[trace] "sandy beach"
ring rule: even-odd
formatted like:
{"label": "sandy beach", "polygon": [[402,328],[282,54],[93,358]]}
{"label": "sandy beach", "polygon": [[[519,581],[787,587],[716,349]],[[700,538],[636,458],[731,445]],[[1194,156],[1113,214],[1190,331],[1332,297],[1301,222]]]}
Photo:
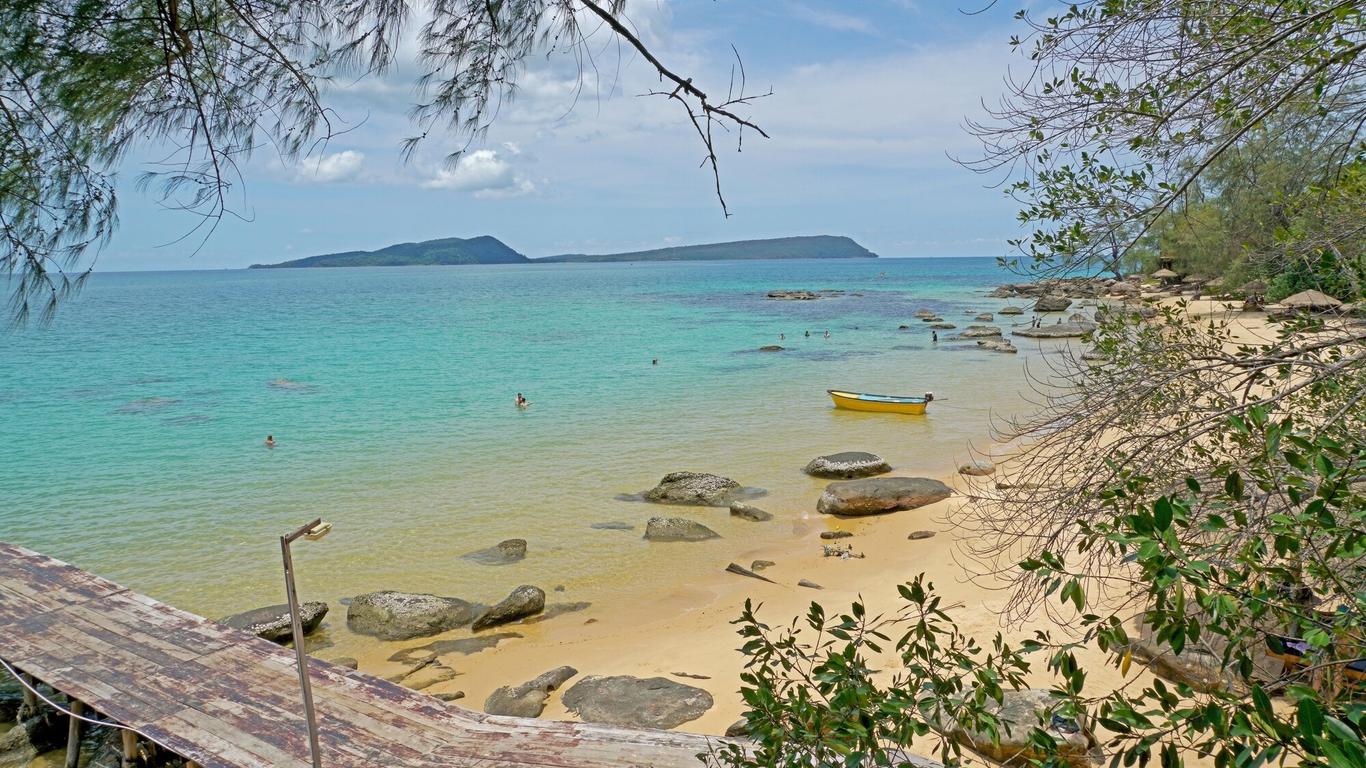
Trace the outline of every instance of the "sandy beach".
{"label": "sandy beach", "polygon": [[[717,557],[712,575],[600,605],[532,623],[513,624],[472,636],[490,638],[486,647],[466,653],[467,647],[441,652],[438,660],[460,674],[425,690],[434,694],[465,693],[457,704],[478,710],[496,687],[519,684],[561,664],[574,667],[580,674],[565,687],[586,675],[660,676],[707,690],[716,703],[704,716],[681,726],[680,730],[720,735],[743,714],[738,682],[744,660],[732,621],[738,617],[747,598],[762,605],[761,617],[778,626],[804,614],[812,600],[836,611],[861,598],[872,612],[895,610],[900,601],[895,587],[924,572],[940,591],[962,631],[987,641],[998,631],[1015,640],[1044,628],[1063,638],[1070,632],[1041,616],[1022,626],[1004,626],[1001,615],[1009,594],[972,575],[957,555],[958,531],[951,523],[971,485],[967,478],[953,475],[937,477],[958,491],[950,499],[913,510],[860,518],[843,518],[814,514],[814,496],[805,510],[772,508],[778,517],[767,525],[791,527],[792,538],[743,551],[735,562],[748,568],[755,559],[776,563],[762,572],[776,585],[724,571],[728,563],[708,542],[655,544],[686,549],[697,558]],[[409,666],[390,658],[412,649],[449,648],[472,634],[463,630],[405,642],[382,642],[344,632],[328,631],[328,646],[317,651],[319,658],[354,657],[363,671],[386,677],[401,675]],[[1229,317],[1240,341],[1264,339],[1270,331],[1264,315],[1231,312],[1232,305],[1203,299],[1187,304],[1193,317]],[[1121,684],[1121,676],[1097,654],[1086,667],[1096,691]],[[574,719],[557,693],[551,694],[543,718]],[[704,520],[725,510],[692,511],[678,507],[659,507],[660,514],[677,514]],[[864,557],[824,557],[823,544],[847,544]],[[1044,686],[1050,682],[1042,657],[1035,665],[1033,682]],[[832,542],[819,538],[823,531],[847,531],[853,536]],[[573,602],[573,593],[549,595],[548,602]],[[915,467],[897,467],[892,476],[916,476]],[[341,608],[329,619],[332,628],[345,623]],[[820,591],[796,585],[802,578],[821,585]],[[934,531],[934,537],[908,539],[916,531]],[[962,462],[971,457],[960,449]]]}

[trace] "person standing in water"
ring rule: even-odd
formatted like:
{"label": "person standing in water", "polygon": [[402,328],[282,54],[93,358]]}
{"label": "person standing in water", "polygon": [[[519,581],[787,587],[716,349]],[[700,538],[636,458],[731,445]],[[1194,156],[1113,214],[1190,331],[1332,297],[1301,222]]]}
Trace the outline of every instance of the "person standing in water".
{"label": "person standing in water", "polygon": [[272,435],[268,435],[266,439],[265,439],[264,443],[267,448],[275,448],[275,441]]}
{"label": "person standing in water", "polygon": [[824,337],[825,339],[829,339],[830,337],[830,333],[827,329],[824,333]]}
{"label": "person standing in water", "polygon": [[515,403],[518,408],[527,408],[531,403],[521,394],[523,393],[518,392],[515,399]]}
{"label": "person standing in water", "polygon": [[937,335],[937,331],[932,330],[932,342],[933,342],[937,343],[938,338]]}

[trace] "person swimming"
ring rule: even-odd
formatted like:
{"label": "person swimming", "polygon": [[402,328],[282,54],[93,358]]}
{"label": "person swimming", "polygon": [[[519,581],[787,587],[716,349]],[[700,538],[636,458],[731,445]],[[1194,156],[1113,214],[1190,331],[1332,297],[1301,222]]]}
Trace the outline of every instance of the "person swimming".
{"label": "person swimming", "polygon": [[785,340],[785,333],[780,333],[780,340]]}
{"label": "person swimming", "polygon": [[806,331],[805,332],[805,337],[808,338],[811,336],[810,331],[808,330]]}
{"label": "person swimming", "polygon": [[825,339],[829,339],[830,337],[830,333],[827,329],[824,333],[824,337]]}
{"label": "person swimming", "polygon": [[658,360],[657,358],[653,358],[652,361],[652,365],[658,365]]}
{"label": "person swimming", "polygon": [[523,395],[522,393],[518,392],[515,399],[515,403],[518,408],[525,408],[529,407],[530,403]]}
{"label": "person swimming", "polygon": [[275,447],[275,441],[272,435],[268,435],[264,442],[264,443],[267,448],[271,448]]}

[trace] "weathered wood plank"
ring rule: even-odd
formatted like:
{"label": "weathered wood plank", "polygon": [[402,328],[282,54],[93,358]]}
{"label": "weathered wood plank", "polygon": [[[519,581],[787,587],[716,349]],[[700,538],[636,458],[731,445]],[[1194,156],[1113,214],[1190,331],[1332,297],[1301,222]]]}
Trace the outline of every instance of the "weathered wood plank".
{"label": "weathered wood plank", "polygon": [[[109,717],[135,728],[142,737],[206,768],[308,768],[311,764],[293,654],[284,648],[161,603],[37,553],[0,542],[0,657]],[[657,731],[641,731],[575,723],[496,717],[468,711],[370,676],[314,660],[310,666],[324,760],[328,768],[442,768],[473,764],[519,768],[602,768],[622,766],[693,768],[708,742],[704,737]]]}

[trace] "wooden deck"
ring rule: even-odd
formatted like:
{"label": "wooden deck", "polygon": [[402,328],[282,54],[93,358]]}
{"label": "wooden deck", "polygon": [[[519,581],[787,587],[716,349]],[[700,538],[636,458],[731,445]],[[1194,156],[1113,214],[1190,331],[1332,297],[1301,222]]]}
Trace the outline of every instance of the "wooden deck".
{"label": "wooden deck", "polygon": [[[308,768],[311,764],[294,657],[290,650],[158,602],[59,561],[19,547],[0,543],[0,658],[169,750],[207,768]],[[490,716],[465,710],[379,679],[318,660],[309,661],[321,736],[322,762],[328,768],[495,766],[695,768],[708,740],[700,736],[563,722]]]}

